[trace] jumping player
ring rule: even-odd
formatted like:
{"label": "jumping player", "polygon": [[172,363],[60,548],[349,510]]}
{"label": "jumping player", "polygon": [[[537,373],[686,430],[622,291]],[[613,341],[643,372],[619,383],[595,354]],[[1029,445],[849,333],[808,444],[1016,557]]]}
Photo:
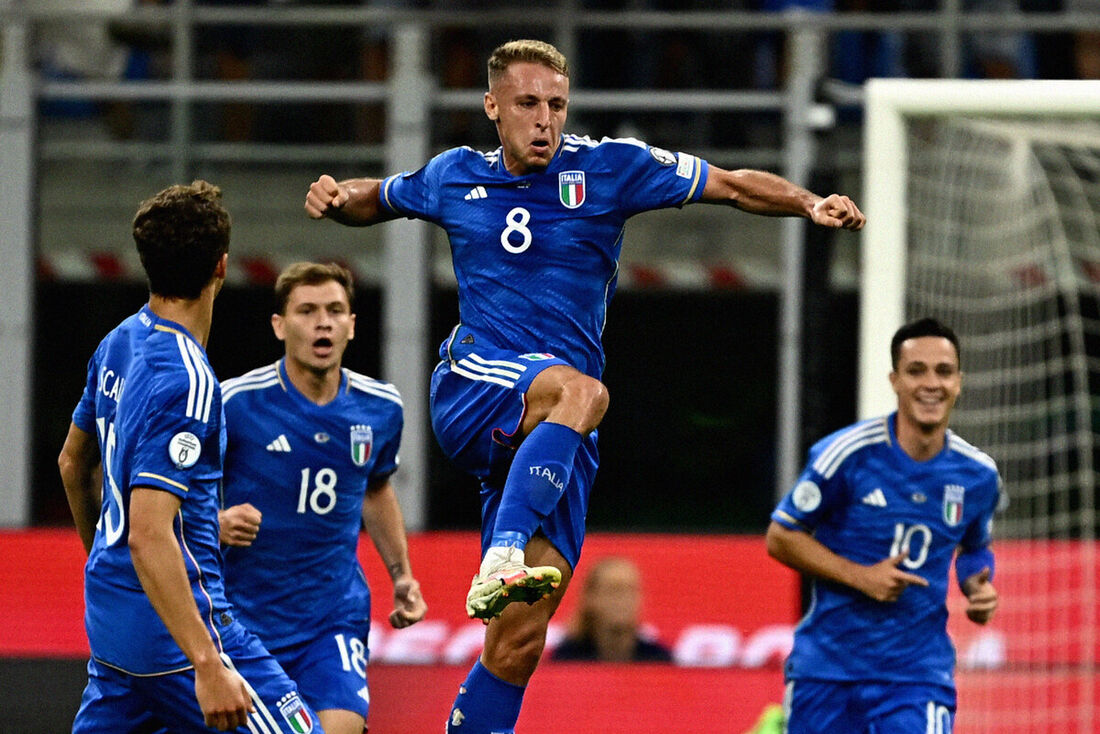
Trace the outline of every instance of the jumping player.
{"label": "jumping player", "polygon": [[860,229],[865,218],[848,197],[834,194],[824,199],[769,172],[724,171],[688,154],[669,152],[632,139],[598,141],[563,133],[569,102],[569,74],[565,58],[553,45],[524,39],[503,44],[490,56],[484,111],[497,130],[502,146],[489,154],[462,147],[443,152],[418,171],[377,179],[336,180],[324,174],[311,185],[304,205],[309,216],[364,226],[404,216],[434,222],[447,230],[458,285],[461,320],[442,345],[430,388],[433,429],[446,455],[482,482],[482,561],[466,600],[467,615],[489,621],[483,654],[460,689],[447,730],[477,734],[513,731],[524,690],[543,649],[548,622],[564,592],[581,551],[589,493],[597,468],[596,430],[608,407],[608,393],[600,378],[605,364],[600,335],[615,286],[624,224],[635,213],[700,201],[722,203],[757,214],[802,216],[824,226]]}

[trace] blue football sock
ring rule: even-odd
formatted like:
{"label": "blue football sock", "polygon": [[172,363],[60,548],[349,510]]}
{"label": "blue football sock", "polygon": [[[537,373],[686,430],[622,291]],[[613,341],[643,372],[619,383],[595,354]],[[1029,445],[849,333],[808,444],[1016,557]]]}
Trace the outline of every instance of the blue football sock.
{"label": "blue football sock", "polygon": [[449,717],[446,730],[447,734],[511,734],[514,730],[519,715],[525,688],[502,680],[490,673],[478,659],[460,688]]}
{"label": "blue football sock", "polygon": [[523,548],[544,517],[551,512],[561,497],[569,480],[575,456],[583,437],[570,427],[558,423],[541,422],[527,436],[517,451],[508,474],[489,546],[514,546]]}

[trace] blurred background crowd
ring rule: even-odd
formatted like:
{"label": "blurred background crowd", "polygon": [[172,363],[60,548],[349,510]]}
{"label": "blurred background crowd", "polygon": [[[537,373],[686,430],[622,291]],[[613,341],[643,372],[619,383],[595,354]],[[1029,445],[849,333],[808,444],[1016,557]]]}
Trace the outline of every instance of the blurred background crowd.
{"label": "blurred background crowd", "polygon": [[[709,89],[774,90],[782,84],[784,72],[783,35],[771,30],[726,31],[635,29],[607,24],[580,29],[572,59],[574,89]],[[387,77],[389,35],[382,29],[341,25],[197,25],[191,74],[198,80],[384,81]],[[47,78],[73,80],[167,79],[171,74],[171,34],[127,22],[126,13],[136,6],[171,5],[171,0],[42,0],[44,5],[85,10],[100,9],[118,14],[115,20],[60,20],[43,25],[35,59]],[[1050,31],[984,30],[965,34],[957,77],[1001,79],[1100,78],[1100,31],[1087,29]],[[234,102],[220,105],[195,132],[204,140],[280,142],[381,142],[385,135],[382,105],[297,105],[293,110]],[[858,86],[870,77],[944,77],[939,35],[931,21],[928,30],[843,30],[830,34],[825,77]],[[613,114],[594,110],[573,117],[571,129],[596,135],[638,135],[650,139],[689,137],[703,145],[767,144],[775,135],[774,119],[760,113],[745,116],[709,114]],[[947,0],[564,0],[539,9],[607,12],[741,11],[890,14],[939,12]],[[443,88],[466,89],[484,87],[484,59],[501,38],[500,28],[459,25],[434,29],[429,70]],[[523,11],[527,4],[510,0],[362,0],[195,0],[194,6],[298,8],[384,8],[396,11]],[[157,139],[165,135],[165,114],[154,104],[53,102],[42,111],[49,117],[77,118],[101,114],[109,134],[118,139]],[[958,12],[1012,17],[1099,11],[1100,0],[953,0]],[[492,129],[471,113],[455,112],[439,119],[434,137],[442,145],[496,146]]]}

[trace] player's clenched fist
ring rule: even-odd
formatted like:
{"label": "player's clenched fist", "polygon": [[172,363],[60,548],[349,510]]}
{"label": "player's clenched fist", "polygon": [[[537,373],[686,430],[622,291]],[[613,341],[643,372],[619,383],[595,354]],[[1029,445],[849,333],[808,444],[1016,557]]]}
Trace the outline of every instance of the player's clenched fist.
{"label": "player's clenched fist", "polygon": [[331,210],[341,208],[347,201],[349,197],[348,190],[336,182],[332,176],[326,174],[321,176],[310,185],[305,204],[305,209],[310,218],[321,219]]}
{"label": "player's clenched fist", "polygon": [[864,226],[866,218],[853,201],[848,196],[837,194],[832,194],[817,202],[813,209],[810,217],[814,223],[823,226],[853,230],[859,230]]}

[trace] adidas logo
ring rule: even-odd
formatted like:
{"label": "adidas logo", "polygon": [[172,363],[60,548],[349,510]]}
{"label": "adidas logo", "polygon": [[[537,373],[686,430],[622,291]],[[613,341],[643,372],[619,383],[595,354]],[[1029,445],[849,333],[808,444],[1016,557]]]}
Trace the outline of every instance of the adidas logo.
{"label": "adidas logo", "polygon": [[474,200],[487,198],[487,193],[485,188],[479,185],[471,189],[464,197],[465,200]]}
{"label": "adidas logo", "polygon": [[861,499],[863,503],[878,507],[883,507],[887,506],[887,502],[885,498],[884,494],[880,488],[876,488]]}
{"label": "adidas logo", "polygon": [[290,452],[291,448],[285,434],[279,434],[281,435],[266,446],[266,450],[273,452]]}

